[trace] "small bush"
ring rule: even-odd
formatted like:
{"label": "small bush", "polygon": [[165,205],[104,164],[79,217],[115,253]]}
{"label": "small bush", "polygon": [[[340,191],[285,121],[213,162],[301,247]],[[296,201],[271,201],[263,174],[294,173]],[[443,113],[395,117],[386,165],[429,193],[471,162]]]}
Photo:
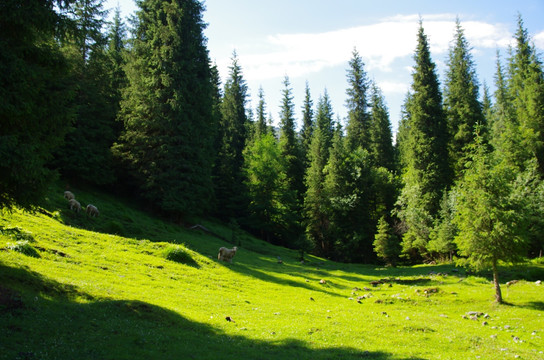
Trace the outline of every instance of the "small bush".
{"label": "small bush", "polygon": [[175,245],[171,245],[166,247],[163,251],[163,256],[168,260],[192,266],[196,265],[195,261],[187,250],[187,249],[181,246]]}
{"label": "small bush", "polygon": [[37,258],[41,258],[38,252],[35,248],[31,246],[27,240],[22,240],[24,241],[18,241],[14,244],[12,243],[8,243],[7,248],[9,250],[16,251],[21,253],[25,255]]}

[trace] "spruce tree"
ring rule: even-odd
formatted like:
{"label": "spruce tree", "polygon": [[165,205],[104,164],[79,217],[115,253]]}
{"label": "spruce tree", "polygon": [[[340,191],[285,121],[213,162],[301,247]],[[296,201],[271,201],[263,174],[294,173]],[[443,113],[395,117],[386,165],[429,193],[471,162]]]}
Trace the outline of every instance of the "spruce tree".
{"label": "spruce tree", "polygon": [[527,161],[534,157],[537,158],[541,174],[544,174],[544,75],[541,62],[534,48],[530,43],[528,32],[524,25],[520,14],[518,17],[518,28],[515,35],[516,47],[515,45],[514,53],[509,62],[509,82],[508,87],[516,117],[522,138],[522,146],[527,148],[528,153],[519,160],[522,161]]}
{"label": "spruce tree", "polygon": [[405,158],[406,166],[403,172],[404,186],[399,201],[399,216],[406,226],[407,230],[403,237],[403,250],[413,255],[425,253],[429,234],[433,223],[433,219],[438,213],[443,192],[450,183],[451,179],[448,161],[448,137],[447,128],[442,106],[442,96],[434,62],[431,59],[428,40],[420,21],[417,46],[414,58],[416,63],[414,68],[411,94],[408,105],[409,120],[407,125],[409,129]]}
{"label": "spruce tree", "polygon": [[264,93],[264,91],[262,87],[259,88],[258,97],[259,101],[257,107],[257,115],[255,133],[256,131],[256,137],[263,135],[268,132],[268,127],[266,117],[266,103]]}
{"label": "spruce tree", "polygon": [[314,122],[313,107],[313,102],[311,98],[310,90],[308,82],[306,82],[304,102],[302,108],[302,126],[300,134],[301,138],[303,155],[304,162],[306,169],[310,163],[309,155],[311,143],[312,136],[315,126]]}
{"label": "spruce tree", "polygon": [[111,148],[118,135],[119,127],[115,120],[119,106],[119,91],[110,87],[114,85],[110,76],[119,74],[112,74],[113,64],[108,57],[106,50],[107,38],[103,31],[106,23],[105,17],[107,13],[98,0],[77,0],[74,5],[73,19],[77,29],[63,40],[63,49],[71,64],[71,75],[74,86],[77,90],[75,100],[77,114],[74,124],[74,129],[66,139],[65,146],[56,154],[57,162],[62,174],[69,179],[75,179],[97,184],[110,184],[114,181],[113,160],[111,152]]}
{"label": "spruce tree", "polygon": [[[286,177],[289,184],[289,189],[297,193],[297,199],[301,200],[304,192],[304,186],[303,182],[304,168],[301,156],[301,149],[295,128],[294,107],[292,91],[289,79],[286,75],[284,79],[284,86],[280,111],[280,147],[282,154],[286,160]],[[296,206],[299,205],[297,200]]]}
{"label": "spruce tree", "polygon": [[185,215],[201,214],[210,208],[213,191],[211,179],[213,139],[212,134],[212,105],[213,93],[206,40],[203,34],[205,24],[202,19],[203,5],[197,0],[143,0],[139,6],[136,34],[126,69],[129,84],[123,93],[120,116],[125,128],[120,142],[115,148],[116,152],[130,167],[140,186],[142,195],[160,209],[182,220]]}
{"label": "spruce tree", "polygon": [[3,0],[0,5],[0,74],[0,159],[0,208],[19,205],[30,209],[41,200],[51,182],[57,175],[50,167],[53,152],[61,145],[73,119],[74,110],[72,106],[73,90],[67,76],[69,67],[59,48],[58,40],[63,34],[55,31],[73,26],[65,16],[67,1],[57,1],[51,0],[37,1]]}
{"label": "spruce tree", "polygon": [[378,167],[383,167],[389,170],[394,170],[395,158],[392,135],[391,124],[387,107],[383,95],[377,85],[373,83],[372,88],[370,107],[371,107],[371,116],[370,139],[369,152],[375,166]]}
{"label": "spruce tree", "polygon": [[444,109],[449,135],[449,153],[450,165],[453,171],[454,178],[460,178],[465,162],[465,148],[473,142],[476,125],[485,127],[485,120],[482,109],[482,105],[479,100],[479,85],[476,75],[475,66],[470,53],[470,48],[459,19],[457,19],[453,45],[449,51],[444,92]]}
{"label": "spruce tree", "polygon": [[215,193],[217,200],[218,217],[225,219],[243,217],[247,204],[245,197],[246,192],[244,187],[243,162],[243,153],[248,137],[248,120],[246,110],[247,95],[248,89],[242,73],[242,69],[238,62],[238,55],[234,51],[229,76],[225,83],[224,94],[221,106],[221,116],[219,128],[219,148],[214,171]]}
{"label": "spruce tree", "polygon": [[352,53],[352,58],[349,62],[349,68],[347,72],[348,88],[346,92],[348,96],[346,103],[348,110],[348,122],[346,128],[348,145],[350,149],[354,149],[361,147],[368,150],[371,140],[370,127],[370,116],[368,112],[368,105],[369,101],[368,96],[369,83],[366,72],[364,69],[364,62],[355,48]]}
{"label": "spruce tree", "polygon": [[316,126],[312,135],[309,157],[311,165],[307,168],[305,177],[306,191],[304,199],[304,210],[306,226],[306,236],[308,240],[313,246],[317,254],[328,257],[332,256],[333,244],[329,235],[330,220],[328,208],[330,207],[329,199],[324,189],[325,176],[324,169],[329,158],[330,148],[332,144],[333,130],[333,116],[332,107],[326,90],[324,94],[318,101],[316,117]]}

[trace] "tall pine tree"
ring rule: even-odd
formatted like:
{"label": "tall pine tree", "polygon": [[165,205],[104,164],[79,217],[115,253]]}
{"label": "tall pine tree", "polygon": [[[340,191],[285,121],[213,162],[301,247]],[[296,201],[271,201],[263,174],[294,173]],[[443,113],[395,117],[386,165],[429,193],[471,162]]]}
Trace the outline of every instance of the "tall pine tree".
{"label": "tall pine tree", "polygon": [[370,100],[371,116],[370,141],[369,152],[375,166],[379,167],[383,167],[389,170],[394,170],[395,164],[395,158],[391,126],[388,110],[382,93],[376,84],[372,84],[371,101]]}
{"label": "tall pine tree", "polygon": [[234,51],[229,76],[225,84],[223,100],[221,106],[221,116],[219,130],[219,148],[214,171],[215,194],[217,199],[218,216],[223,219],[236,218],[242,218],[247,205],[245,196],[243,168],[243,153],[248,137],[248,120],[246,110],[247,94],[248,90],[236,52]]}
{"label": "tall pine tree", "polygon": [[466,147],[474,141],[475,128],[478,125],[485,130],[485,119],[479,99],[479,85],[476,75],[475,66],[470,53],[470,49],[459,20],[457,18],[453,45],[449,51],[444,92],[444,108],[449,134],[449,154],[450,164],[455,178],[459,178],[464,168],[466,152]]}
{"label": "tall pine tree", "polygon": [[346,103],[348,110],[347,137],[348,147],[353,150],[359,147],[368,150],[371,141],[370,126],[371,119],[368,110],[369,101],[368,96],[369,83],[366,72],[364,69],[364,62],[356,49],[353,49],[352,58],[349,62],[349,68],[347,74],[347,78],[349,87],[346,92],[348,96]]}
{"label": "tall pine tree", "polygon": [[398,202],[399,208],[398,215],[405,225],[407,230],[403,237],[403,250],[411,255],[425,254],[426,246],[434,218],[438,213],[443,192],[451,181],[448,159],[448,133],[442,106],[442,96],[436,71],[436,67],[431,58],[428,39],[420,22],[417,38],[417,48],[414,56],[415,64],[413,74],[412,88],[407,108],[409,116],[408,125],[407,143],[403,148],[406,152],[403,160],[406,164],[403,173],[404,186]]}
{"label": "tall pine tree", "polygon": [[182,216],[203,213],[210,208],[213,191],[211,179],[213,139],[211,130],[214,126],[212,112],[213,89],[210,79],[210,68],[206,40],[203,34],[205,24],[202,19],[203,5],[197,0],[145,0],[139,3],[141,9],[138,13],[138,26],[127,68],[128,86],[124,92],[121,107],[120,119],[124,121],[125,129],[120,142],[115,148],[119,156],[129,165],[141,188],[142,196],[151,201],[159,208],[181,219]]}

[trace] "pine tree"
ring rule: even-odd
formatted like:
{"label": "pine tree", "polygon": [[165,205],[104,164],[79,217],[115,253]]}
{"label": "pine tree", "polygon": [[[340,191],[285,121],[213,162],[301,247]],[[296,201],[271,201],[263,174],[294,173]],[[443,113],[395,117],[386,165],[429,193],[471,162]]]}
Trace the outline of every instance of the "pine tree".
{"label": "pine tree", "polygon": [[53,152],[61,145],[73,118],[74,110],[72,106],[73,92],[67,77],[69,67],[59,48],[58,38],[64,34],[55,31],[72,25],[65,15],[67,2],[50,0],[38,1],[3,0],[0,5],[0,74],[0,159],[0,208],[19,205],[29,209],[41,201],[50,183],[58,175],[50,167]]}
{"label": "pine tree", "polygon": [[459,178],[464,167],[465,159],[465,148],[473,142],[476,125],[485,127],[485,120],[482,109],[482,105],[479,101],[479,85],[476,75],[475,66],[470,53],[470,49],[459,20],[457,18],[454,43],[449,51],[444,92],[444,109],[449,135],[449,153],[450,165],[453,171],[454,178]]}
{"label": "pine tree", "polygon": [[282,102],[280,112],[280,147],[282,154],[286,160],[286,177],[289,184],[289,189],[297,193],[297,199],[301,200],[305,189],[303,182],[304,167],[302,162],[300,145],[297,137],[295,128],[294,107],[292,91],[289,79],[286,75],[284,79],[284,88],[282,91]]}
{"label": "pine tree", "polygon": [[465,257],[467,264],[473,268],[478,269],[492,268],[496,294],[495,298],[499,304],[503,301],[499,280],[498,261],[516,261],[521,259],[525,253],[528,243],[528,230],[531,223],[536,219],[542,218],[542,205],[537,211],[533,213],[533,204],[540,203],[544,192],[543,182],[539,181],[534,160],[528,167],[528,171],[521,173],[514,167],[489,152],[481,139],[477,139],[475,144],[471,150],[470,163],[458,187],[458,193],[454,223],[459,228],[459,232],[455,239],[461,255]]}
{"label": "pine tree", "polygon": [[74,5],[73,18],[77,30],[65,38],[63,49],[72,66],[71,75],[74,86],[77,90],[75,100],[77,112],[73,130],[67,138],[65,146],[56,154],[57,162],[62,174],[67,178],[83,180],[87,182],[98,184],[110,184],[114,181],[113,160],[110,148],[118,136],[119,128],[115,121],[120,101],[118,89],[110,88],[113,84],[110,74],[114,65],[108,57],[106,50],[107,38],[103,31],[106,22],[105,17],[108,13],[102,9],[102,4],[97,0],[77,0]]}
{"label": "pine tree", "polygon": [[400,246],[399,241],[393,233],[391,228],[389,224],[383,215],[379,220],[377,228],[377,232],[374,238],[373,246],[377,256],[391,266],[395,266],[401,250]]}
{"label": "pine tree", "polygon": [[541,174],[544,174],[544,74],[542,68],[542,64],[536,53],[535,47],[530,45],[530,41],[527,29],[524,28],[524,24],[520,14],[518,17],[518,28],[515,35],[516,45],[514,53],[509,62],[509,91],[522,139],[521,146],[526,148],[529,153],[524,156],[522,155],[521,161],[527,161],[536,156],[538,161]]}
{"label": "pine tree", "polygon": [[371,115],[370,140],[369,151],[373,160],[373,163],[378,167],[383,167],[389,170],[394,170],[395,158],[392,135],[391,124],[388,111],[382,93],[375,83],[372,85],[371,102]]}
{"label": "pine tree", "polygon": [[317,106],[316,125],[312,135],[309,157],[311,165],[307,168],[305,177],[306,191],[304,201],[304,210],[306,225],[306,236],[308,240],[313,246],[317,254],[330,257],[332,253],[332,243],[329,233],[330,222],[328,209],[330,205],[329,199],[324,189],[324,184],[325,178],[324,169],[329,158],[330,148],[332,144],[333,130],[333,116],[332,107],[326,90],[325,94],[320,98]]}
{"label": "pine tree", "polygon": [[256,131],[256,137],[268,133],[268,126],[266,120],[266,103],[264,93],[264,91],[262,87],[259,88],[258,97],[259,101],[257,107]]}
{"label": "pine tree", "polygon": [[352,58],[349,62],[349,68],[347,74],[347,78],[349,87],[346,92],[348,96],[346,103],[348,110],[347,137],[348,145],[350,149],[354,149],[361,147],[368,150],[371,141],[370,126],[370,116],[368,112],[368,94],[369,82],[364,67],[363,60],[355,48],[352,54]]}
{"label": "pine tree", "polygon": [[243,153],[248,137],[248,120],[246,112],[247,92],[247,85],[243,77],[242,70],[236,53],[234,51],[230,68],[230,74],[225,84],[224,94],[221,106],[221,117],[219,129],[219,151],[216,161],[214,176],[215,191],[217,202],[218,216],[224,219],[243,217],[247,204],[245,196],[243,169]]}
{"label": "pine tree", "polygon": [[307,169],[310,163],[309,155],[311,144],[312,135],[315,127],[314,121],[313,110],[313,102],[311,98],[310,90],[308,82],[306,82],[305,95],[304,101],[302,109],[302,119],[301,138],[304,162]]}
{"label": "pine tree", "polygon": [[145,0],[139,3],[141,9],[138,13],[138,26],[131,53],[126,67],[129,84],[123,93],[120,117],[125,127],[120,143],[115,148],[116,152],[130,167],[139,184],[143,197],[154,203],[156,207],[177,217],[180,221],[184,215],[200,214],[210,209],[213,191],[211,179],[211,172],[213,161],[212,115],[213,95],[208,54],[203,33],[205,26],[202,17],[203,5],[195,0],[173,1]]}
{"label": "pine tree", "polygon": [[451,180],[448,164],[448,136],[446,123],[442,107],[442,99],[435,65],[431,60],[428,40],[421,22],[418,32],[418,42],[414,58],[416,63],[413,74],[412,90],[408,105],[409,120],[407,125],[409,129],[407,143],[404,147],[407,153],[403,155],[406,166],[403,177],[404,185],[398,204],[400,208],[398,214],[405,224],[407,231],[403,237],[403,251],[413,255],[425,253],[429,234],[433,223],[433,219],[438,213],[443,192],[449,184]]}

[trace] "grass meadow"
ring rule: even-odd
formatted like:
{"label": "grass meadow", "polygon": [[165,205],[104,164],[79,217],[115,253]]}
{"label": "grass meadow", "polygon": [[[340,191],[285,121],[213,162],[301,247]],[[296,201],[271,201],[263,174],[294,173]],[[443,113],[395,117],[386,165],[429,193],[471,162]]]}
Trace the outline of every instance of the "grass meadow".
{"label": "grass meadow", "polygon": [[[76,214],[69,210],[58,184],[38,213],[30,213],[17,210],[0,212],[0,359],[392,359],[544,359],[544,285],[538,285],[536,280],[544,280],[544,261],[534,261],[515,266],[504,264],[501,268],[503,294],[506,304],[496,305],[490,273],[471,274],[452,265],[432,265],[391,268],[369,265],[342,264],[310,256],[301,264],[298,252],[273,246],[243,233],[235,234],[225,225],[208,220],[194,220],[220,237],[198,229],[192,230],[149,215],[145,210],[112,196],[90,189],[73,189],[77,199],[84,205],[94,203],[101,211],[99,218],[89,218],[83,213]],[[232,264],[217,260],[218,247],[240,246]],[[520,280],[509,287],[505,281]]]}

